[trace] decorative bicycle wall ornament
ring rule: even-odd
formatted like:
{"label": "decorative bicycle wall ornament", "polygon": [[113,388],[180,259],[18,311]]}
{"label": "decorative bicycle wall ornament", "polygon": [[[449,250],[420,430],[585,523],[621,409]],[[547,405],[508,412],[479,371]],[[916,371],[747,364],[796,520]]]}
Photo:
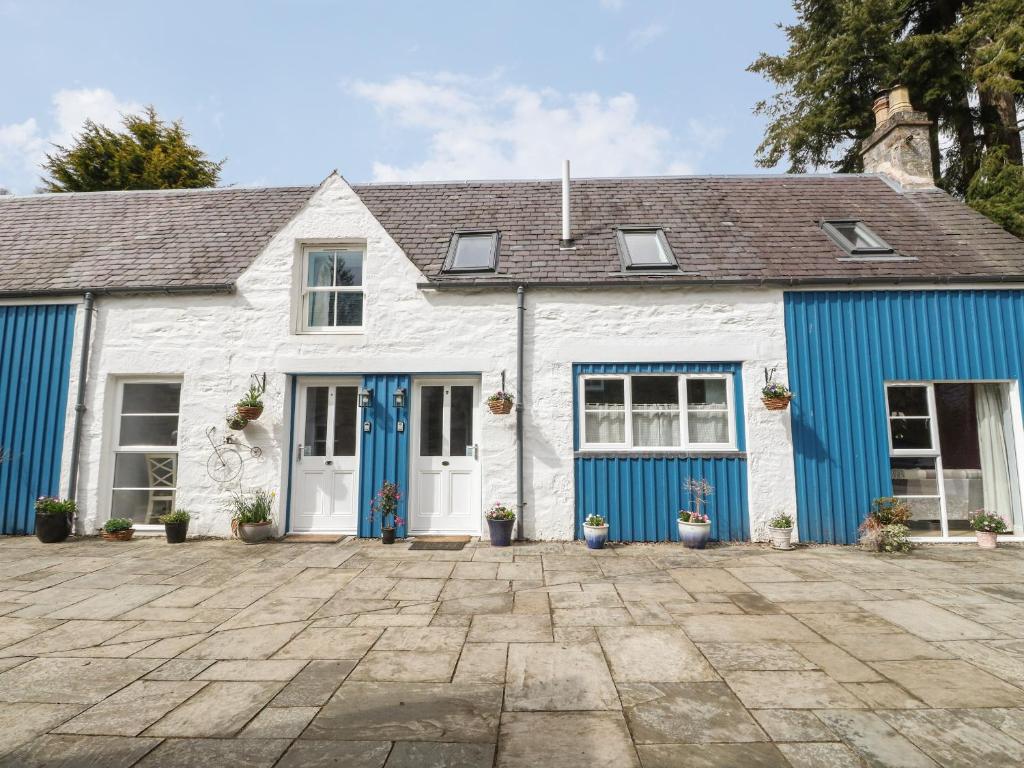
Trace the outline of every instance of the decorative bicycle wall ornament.
{"label": "decorative bicycle wall ornament", "polygon": [[[226,484],[241,478],[245,461],[249,459],[259,459],[262,455],[262,449],[257,446],[251,446],[232,434],[225,435],[222,441],[218,443],[215,438],[217,427],[211,426],[206,431],[206,435],[211,445],[213,452],[207,463],[207,472],[209,477],[219,483]],[[243,451],[249,455],[243,457]]]}

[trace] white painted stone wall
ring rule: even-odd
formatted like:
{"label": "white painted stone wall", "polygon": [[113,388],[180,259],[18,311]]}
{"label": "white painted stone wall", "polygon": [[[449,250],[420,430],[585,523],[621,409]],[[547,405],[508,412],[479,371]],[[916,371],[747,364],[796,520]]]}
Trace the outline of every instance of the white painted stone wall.
{"label": "white painted stone wall", "polygon": [[[437,291],[416,288],[424,279],[342,179],[331,176],[297,217],[279,232],[239,280],[235,294],[99,297],[82,450],[79,529],[92,533],[108,516],[112,461],[111,432],[115,386],[120,377],[180,375],[183,379],[180,437],[178,505],[199,514],[191,529],[198,535],[228,535],[230,523],[224,508],[230,490],[210,479],[205,468],[212,451],[204,431],[213,424],[223,438],[225,413],[247,387],[250,373],[268,373],[265,415],[244,431],[244,440],[263,449],[263,458],[245,463],[244,486],[286,489],[288,466],[289,373],[431,373],[480,371],[484,396],[500,387],[502,370],[515,388],[515,290]],[[775,512],[796,510],[788,412],[768,413],[758,401],[764,367],[780,366],[780,379],[786,381],[782,293],[775,289],[646,288],[532,289],[527,292],[526,351],[526,536],[565,540],[573,536],[572,362],[743,361],[751,530],[761,538],[766,520]],[[294,334],[293,287],[301,245],[345,240],[366,241],[364,334],[354,335]],[[497,499],[511,504],[515,497],[515,417],[494,417],[481,405],[482,509]],[[73,401],[77,366],[74,362],[70,392]],[[70,424],[64,464],[70,454]]]}

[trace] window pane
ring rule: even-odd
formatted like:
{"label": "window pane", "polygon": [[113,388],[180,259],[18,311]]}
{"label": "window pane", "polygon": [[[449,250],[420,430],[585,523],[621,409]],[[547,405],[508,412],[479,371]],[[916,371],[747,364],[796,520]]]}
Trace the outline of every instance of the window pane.
{"label": "window pane", "polygon": [[336,386],[333,456],[354,456],[356,452],[356,445],[358,422],[357,393],[357,387],[351,386]]}
{"label": "window pane", "polygon": [[175,507],[175,493],[173,489],[156,489],[152,490],[114,490],[112,494],[111,517],[132,519],[135,523],[155,525],[159,523],[159,517],[173,511]]}
{"label": "window pane", "polygon": [[362,326],[363,304],[363,294],[354,292],[345,292],[336,294],[336,303],[337,309],[336,326]]}
{"label": "window pane", "polygon": [[325,386],[308,387],[306,397],[306,406],[303,445],[303,456],[326,457],[329,388]]}
{"label": "window pane", "polygon": [[585,442],[590,443],[600,443],[621,444],[625,442],[625,411],[621,409],[617,411],[589,411],[585,413]]}
{"label": "window pane", "polygon": [[936,466],[936,460],[932,458],[904,457],[894,457],[890,459],[893,490],[894,496],[923,496],[938,495],[938,486]]}
{"label": "window pane", "polygon": [[336,252],[335,273],[335,280],[334,285],[338,287],[362,286],[363,251],[344,250]]}
{"label": "window pane", "polygon": [[941,536],[941,514],[940,501],[938,497],[926,497],[922,498],[910,498],[904,499],[910,508],[911,518],[907,524],[910,529],[911,535],[917,536],[928,535]]}
{"label": "window pane", "polygon": [[122,408],[122,414],[160,413],[165,414],[177,414],[179,410],[181,383],[125,383],[123,387]]}
{"label": "window pane", "polygon": [[907,419],[893,418],[890,422],[893,449],[931,449],[930,419],[924,418]]}
{"label": "window pane", "polygon": [[656,232],[624,232],[623,235],[628,253],[629,260],[632,265],[657,265],[672,264],[671,259],[664,249]]}
{"label": "window pane", "polygon": [[308,254],[308,266],[307,285],[314,287],[328,287],[333,285],[334,261],[334,251],[313,251]]}
{"label": "window pane", "polygon": [[312,292],[306,295],[307,305],[307,322],[310,327],[331,327],[335,316],[336,292]]}
{"label": "window pane", "polygon": [[603,408],[617,406],[624,409],[624,379],[587,379],[584,386],[584,396],[586,408]]}
{"label": "window pane", "polygon": [[420,456],[443,456],[443,410],[444,386],[425,386],[421,388],[420,405]]}
{"label": "window pane", "polygon": [[177,455],[162,453],[118,453],[115,457],[114,480],[112,485],[116,488],[173,488],[176,484],[176,473]]}
{"label": "window pane", "polygon": [[495,236],[491,234],[474,234],[470,235],[458,235],[455,254],[452,265],[452,269],[491,269],[494,264],[494,256]]}
{"label": "window pane", "polygon": [[687,397],[689,410],[699,409],[721,410],[727,408],[726,379],[688,379],[687,384]]}
{"label": "window pane", "polygon": [[473,449],[473,394],[474,388],[470,386],[451,386],[450,418],[450,456],[463,456],[472,455]]}
{"label": "window pane", "polygon": [[929,416],[927,393],[927,388],[923,386],[889,386],[888,391],[889,412],[890,416]]}
{"label": "window pane", "polygon": [[178,416],[122,416],[120,424],[119,446],[168,446],[172,447],[177,445],[178,423]]}
{"label": "window pane", "polygon": [[680,444],[680,428],[678,376],[637,376],[631,378],[633,433],[633,445],[640,447],[677,446]]}
{"label": "window pane", "polygon": [[724,411],[700,411],[688,410],[688,437],[691,444],[713,443],[718,444],[725,444],[729,442],[728,412]]}

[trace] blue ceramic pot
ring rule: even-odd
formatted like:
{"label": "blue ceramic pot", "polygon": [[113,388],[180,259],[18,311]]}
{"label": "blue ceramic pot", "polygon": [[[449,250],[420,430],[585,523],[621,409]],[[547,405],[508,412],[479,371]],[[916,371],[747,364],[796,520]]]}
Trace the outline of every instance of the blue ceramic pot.
{"label": "blue ceramic pot", "polygon": [[704,549],[710,536],[711,523],[692,523],[681,521],[677,521],[680,540],[686,547],[696,549]]}
{"label": "blue ceramic pot", "polygon": [[592,526],[584,524],[584,534],[587,547],[591,549],[603,549],[608,539],[608,534],[609,528],[608,524],[601,526]]}
{"label": "blue ceramic pot", "polygon": [[488,519],[489,537],[492,546],[501,547],[506,547],[511,545],[511,539],[513,527],[515,523],[515,518],[506,520],[496,520]]}

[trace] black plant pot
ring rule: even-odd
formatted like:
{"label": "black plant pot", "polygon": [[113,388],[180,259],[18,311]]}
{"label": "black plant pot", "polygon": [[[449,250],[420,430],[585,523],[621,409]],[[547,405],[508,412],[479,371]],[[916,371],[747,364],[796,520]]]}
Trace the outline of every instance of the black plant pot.
{"label": "black plant pot", "polygon": [[165,523],[165,534],[167,543],[173,544],[180,543],[185,543],[189,524],[187,521],[179,523]]}
{"label": "black plant pot", "polygon": [[496,520],[488,519],[489,537],[491,545],[497,547],[506,547],[511,545],[512,530],[515,523],[515,518],[506,520],[502,519]]}
{"label": "black plant pot", "polygon": [[41,543],[56,543],[64,541],[70,534],[70,522],[66,514],[55,514],[49,515],[37,514],[35,521],[35,534]]}
{"label": "black plant pot", "polygon": [[383,528],[381,534],[382,543],[387,545],[394,544],[396,539],[396,528]]}

